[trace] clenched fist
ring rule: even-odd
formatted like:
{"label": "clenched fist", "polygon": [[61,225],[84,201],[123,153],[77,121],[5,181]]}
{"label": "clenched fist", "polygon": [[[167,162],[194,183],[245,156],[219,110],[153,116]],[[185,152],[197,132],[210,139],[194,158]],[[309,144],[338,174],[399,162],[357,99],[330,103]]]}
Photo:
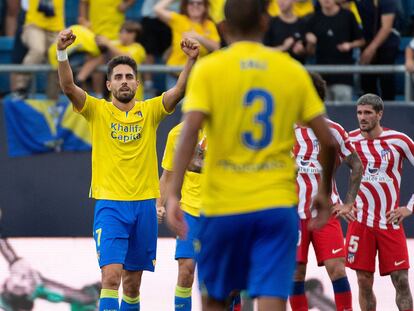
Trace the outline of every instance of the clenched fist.
{"label": "clenched fist", "polygon": [[64,50],[69,46],[75,41],[76,37],[73,33],[71,29],[65,29],[58,34],[57,41],[57,49],[60,50]]}

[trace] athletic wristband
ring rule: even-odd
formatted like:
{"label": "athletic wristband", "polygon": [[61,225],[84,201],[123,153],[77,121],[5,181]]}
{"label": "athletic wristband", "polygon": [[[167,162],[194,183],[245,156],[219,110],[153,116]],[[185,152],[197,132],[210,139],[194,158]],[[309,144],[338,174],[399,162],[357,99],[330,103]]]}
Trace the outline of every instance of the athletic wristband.
{"label": "athletic wristband", "polygon": [[66,49],[62,50],[57,50],[57,59],[60,63],[61,62],[68,60],[68,55]]}

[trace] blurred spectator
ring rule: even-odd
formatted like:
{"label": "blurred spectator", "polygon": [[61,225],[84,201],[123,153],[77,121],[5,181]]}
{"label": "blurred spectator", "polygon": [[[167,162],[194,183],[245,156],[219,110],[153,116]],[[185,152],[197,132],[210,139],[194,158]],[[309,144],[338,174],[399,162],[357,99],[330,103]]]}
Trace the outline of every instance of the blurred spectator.
{"label": "blurred spectator", "polygon": [[405,53],[405,64],[406,70],[412,73],[414,73],[414,39],[412,39],[409,44],[406,48]]}
{"label": "blurred spectator", "polygon": [[[5,21],[5,35],[11,37],[15,35],[17,27],[17,22],[20,6],[20,4],[18,0],[7,0],[6,8]],[[1,0],[4,1],[6,0]]]}
{"label": "blurred spectator", "polygon": [[279,15],[271,18],[268,31],[265,35],[264,42],[265,45],[273,47],[278,50],[287,52],[294,58],[303,63],[305,63],[307,51],[306,48],[306,25],[304,20],[297,17],[293,12],[293,5],[295,0],[278,0],[278,3],[280,11]]}
{"label": "blurred spectator", "polygon": [[[312,0],[295,0],[293,6],[293,13],[295,16],[302,17],[308,16],[308,15],[313,13],[314,11],[314,5]],[[276,16],[280,14],[280,10],[279,8],[278,1],[276,0],[271,0],[268,9],[269,14],[272,16]]]}
{"label": "blurred spectator", "polygon": [[96,35],[101,35],[111,40],[116,40],[122,25],[125,20],[125,11],[134,4],[135,0],[80,0],[78,22],[79,24],[91,29]]}
{"label": "blurred spectator", "polygon": [[[215,23],[208,18],[209,4],[208,0],[181,0],[180,13],[177,13],[170,10],[169,7],[173,0],[160,0],[154,8],[158,17],[164,22],[169,25],[172,31],[172,40],[171,53],[167,61],[167,65],[175,66],[184,65],[186,58],[180,47],[181,38],[188,37],[193,38],[200,42],[201,46],[200,51],[200,56],[203,56],[215,50],[219,49],[220,45],[220,40]],[[167,75],[167,89],[174,87],[177,77],[177,75]]]}
{"label": "blurred spectator", "polygon": [[[29,0],[20,0],[20,8],[17,21],[17,28],[14,36],[13,51],[11,56],[11,60],[13,64],[21,64],[27,52],[27,47],[23,44],[22,39],[22,33],[25,20],[26,13],[28,9],[28,4]],[[10,79],[11,91],[17,91],[16,82],[16,74],[11,72]]]}
{"label": "blurred spectator", "polygon": [[[110,58],[121,55],[127,55],[133,58],[139,66],[141,64],[145,61],[146,53],[142,45],[137,42],[139,37],[142,32],[142,28],[140,24],[132,21],[126,21],[122,26],[119,35],[119,39],[112,41],[103,36],[97,36],[96,41],[101,50],[107,52]],[[103,54],[103,56],[97,58],[97,63],[94,58],[86,63],[78,74],[78,80],[84,81],[96,67],[98,65],[103,65],[106,61]],[[135,98],[138,100],[143,100],[144,89],[140,86],[137,90]],[[136,77],[141,83],[141,76]],[[93,90],[96,92],[100,90]],[[92,66],[89,65],[90,62]]]}
{"label": "blurred spectator", "polygon": [[[22,41],[28,49],[27,53],[23,60],[23,65],[39,64],[44,62],[49,46],[54,42],[59,31],[64,30],[64,0],[29,0],[28,11],[27,9],[22,35]],[[15,87],[17,92],[21,94],[27,93],[30,79],[30,75],[26,74],[18,74],[16,77],[16,82]],[[52,77],[49,82],[51,84],[56,84],[56,80],[52,81]]]}
{"label": "blurred spectator", "polygon": [[[157,59],[161,59],[163,55],[171,45],[172,34],[170,28],[157,17],[155,12],[154,7],[158,0],[144,0],[141,13],[142,18],[141,21],[143,32],[141,39],[141,42],[144,47],[147,54],[145,64],[156,64]],[[143,75],[145,91],[150,92],[152,98],[158,94],[159,90],[156,90],[153,81],[153,75],[150,73],[144,73]],[[178,4],[175,10],[178,11]]]}
{"label": "blurred spectator", "polygon": [[[362,32],[352,12],[346,9],[341,8],[334,0],[319,0],[322,9],[316,11],[310,19],[308,27],[310,33],[308,37],[314,35],[316,38],[316,64],[328,64],[332,65],[345,64],[354,64],[353,53],[353,49],[363,46],[365,42],[363,38]],[[351,101],[353,88],[353,75],[329,75],[323,76],[327,83],[328,89],[327,99],[338,101]]]}
{"label": "blurred spectator", "polygon": [[[397,0],[361,0],[356,2],[361,18],[363,26],[363,33],[366,41],[366,45],[361,54],[360,63],[364,65],[371,64],[394,64],[397,57],[400,41],[400,37],[399,33],[394,27],[394,25],[398,11]],[[370,75],[361,75],[361,87],[364,93],[372,93],[377,94],[385,100],[394,100],[396,91],[395,78],[394,74],[372,74]]]}

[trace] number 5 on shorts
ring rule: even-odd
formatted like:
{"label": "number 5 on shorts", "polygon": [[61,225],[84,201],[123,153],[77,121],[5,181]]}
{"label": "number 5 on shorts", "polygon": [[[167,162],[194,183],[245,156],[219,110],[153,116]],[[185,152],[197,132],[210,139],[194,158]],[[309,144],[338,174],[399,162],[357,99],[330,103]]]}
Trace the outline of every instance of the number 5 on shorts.
{"label": "number 5 on shorts", "polygon": [[349,242],[348,251],[352,253],[356,253],[358,248],[359,237],[354,235],[351,235]]}

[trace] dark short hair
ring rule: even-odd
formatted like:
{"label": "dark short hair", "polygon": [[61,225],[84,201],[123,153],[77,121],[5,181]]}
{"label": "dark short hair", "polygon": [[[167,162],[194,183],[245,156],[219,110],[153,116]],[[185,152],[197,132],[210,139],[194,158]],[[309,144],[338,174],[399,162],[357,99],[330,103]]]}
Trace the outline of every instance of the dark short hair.
{"label": "dark short hair", "polygon": [[326,82],[322,77],[321,75],[315,72],[309,72],[309,74],[313,83],[314,86],[319,96],[322,101],[325,101],[326,95],[327,86]]}
{"label": "dark short hair", "polygon": [[117,56],[111,59],[108,64],[107,67],[107,80],[110,80],[114,68],[119,65],[127,65],[132,68],[135,74],[136,77],[138,73],[137,66],[137,65],[134,59],[130,58],[132,57],[121,55],[123,56]]}
{"label": "dark short hair", "polygon": [[135,33],[135,42],[141,36],[142,32],[142,27],[140,23],[128,20],[126,21],[125,21],[121,27],[121,31],[125,30],[123,31],[131,32]]}
{"label": "dark short hair", "polygon": [[225,4],[224,11],[226,22],[230,29],[238,33],[243,34],[249,34],[260,30],[261,19],[264,14],[268,14],[268,8],[269,0],[227,0]]}
{"label": "dark short hair", "polygon": [[[188,5],[191,0],[181,0],[179,11],[182,14],[188,16]],[[210,11],[209,8],[210,7],[209,0],[202,0],[205,9],[202,19],[204,21],[208,19],[210,19],[209,12]]]}
{"label": "dark short hair", "polygon": [[370,105],[377,113],[384,110],[384,105],[383,101],[381,97],[375,94],[369,93],[363,95],[358,99],[357,104],[357,106],[362,105]]}

